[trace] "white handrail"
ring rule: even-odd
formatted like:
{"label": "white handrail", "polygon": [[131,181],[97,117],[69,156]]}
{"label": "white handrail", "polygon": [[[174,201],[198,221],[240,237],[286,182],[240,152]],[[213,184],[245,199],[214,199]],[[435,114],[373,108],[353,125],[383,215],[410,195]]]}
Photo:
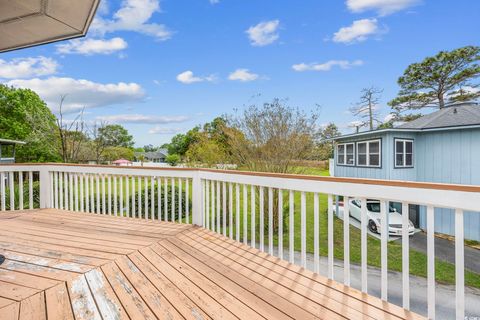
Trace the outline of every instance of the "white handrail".
{"label": "white handrail", "polygon": [[[388,300],[388,257],[389,202],[401,203],[403,212],[408,212],[409,204],[426,206],[427,238],[427,292],[428,318],[435,318],[435,293],[434,208],[454,208],[455,216],[455,233],[456,319],[463,319],[465,313],[464,262],[464,211],[476,211],[480,202],[480,187],[419,183],[347,179],[228,171],[193,169],[125,167],[51,164],[0,165],[0,210],[8,210],[42,208],[55,208],[153,220],[173,221],[198,225],[250,245],[282,259],[287,255],[289,261],[307,268],[308,239],[313,239],[313,270],[320,273],[320,212],[326,212],[327,234],[327,276],[334,280],[334,214],[340,214],[334,207],[340,196],[344,199],[343,226],[343,283],[349,286],[351,281],[350,222],[349,217],[351,198],[360,200],[361,291],[368,292],[367,247],[368,220],[366,204],[368,199],[378,199],[380,203],[380,251],[381,299]],[[408,215],[404,214],[402,218],[402,262],[403,308],[410,309],[409,238],[409,224]],[[313,236],[307,232],[307,208],[313,208]],[[295,234],[299,234],[300,258],[295,257]],[[319,199],[320,194],[327,194],[327,207],[322,209]],[[300,213],[296,221],[295,211]]]}

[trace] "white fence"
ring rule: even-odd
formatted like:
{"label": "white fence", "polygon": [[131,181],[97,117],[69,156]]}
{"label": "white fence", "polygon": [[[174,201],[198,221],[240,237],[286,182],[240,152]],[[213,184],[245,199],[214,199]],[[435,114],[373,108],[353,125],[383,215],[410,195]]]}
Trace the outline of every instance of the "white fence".
{"label": "white fence", "polygon": [[[276,253],[282,259],[284,249],[288,249],[290,262],[305,267],[307,262],[307,245],[313,241],[314,271],[320,272],[320,218],[323,211],[327,213],[327,274],[330,279],[334,279],[334,197],[344,197],[345,215],[349,212],[349,198],[361,199],[361,291],[368,292],[367,271],[367,199],[379,199],[381,204],[380,230],[388,230],[388,202],[402,202],[403,212],[408,212],[408,204],[427,206],[427,249],[428,318],[435,319],[435,281],[434,208],[455,208],[455,254],[456,318],[463,319],[465,309],[463,211],[477,211],[480,200],[480,187],[407,182],[322,177],[178,168],[157,168],[46,164],[42,165],[0,165],[0,198],[1,210],[44,208],[54,208],[108,215],[196,224],[271,254]],[[410,291],[408,215],[404,214],[402,221],[402,274],[403,308],[410,309]],[[388,232],[381,232],[381,299],[388,301],[388,279],[387,270],[388,244]],[[350,286],[350,225],[348,219],[343,220],[343,283]],[[313,232],[307,233],[307,207],[313,214]],[[300,238],[300,259],[296,262],[294,252],[296,238]],[[299,230],[295,230],[295,211],[298,204],[300,216]],[[321,207],[320,197],[327,197],[326,205]]]}

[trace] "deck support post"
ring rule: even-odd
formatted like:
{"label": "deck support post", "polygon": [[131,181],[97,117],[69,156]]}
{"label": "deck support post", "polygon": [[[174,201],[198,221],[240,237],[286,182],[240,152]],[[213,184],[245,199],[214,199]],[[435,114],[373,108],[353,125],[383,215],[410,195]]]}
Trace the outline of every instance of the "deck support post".
{"label": "deck support post", "polygon": [[51,208],[52,207],[51,200],[51,185],[50,172],[47,166],[41,167],[39,171],[40,191],[40,208],[42,209],[47,208]]}
{"label": "deck support post", "polygon": [[203,200],[202,192],[203,192],[201,184],[201,178],[199,173],[198,171],[194,173],[194,175],[192,179],[192,223],[195,225],[199,226],[203,226],[202,211],[202,198]]}

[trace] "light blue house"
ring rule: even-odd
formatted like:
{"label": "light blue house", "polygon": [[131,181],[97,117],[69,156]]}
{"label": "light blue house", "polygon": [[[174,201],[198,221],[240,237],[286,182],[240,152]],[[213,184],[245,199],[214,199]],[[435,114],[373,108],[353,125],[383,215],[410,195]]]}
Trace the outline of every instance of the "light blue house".
{"label": "light blue house", "polygon": [[[340,177],[349,177],[398,180],[476,185],[480,185],[480,105],[476,103],[458,103],[447,107],[413,121],[394,128],[370,131],[341,136],[335,139],[334,158],[334,175]],[[454,235],[454,210],[435,208],[435,232]],[[480,213],[465,213],[465,238],[480,241]],[[426,208],[422,206],[411,205],[409,214],[412,221],[417,227],[424,228],[426,224],[425,217]]]}

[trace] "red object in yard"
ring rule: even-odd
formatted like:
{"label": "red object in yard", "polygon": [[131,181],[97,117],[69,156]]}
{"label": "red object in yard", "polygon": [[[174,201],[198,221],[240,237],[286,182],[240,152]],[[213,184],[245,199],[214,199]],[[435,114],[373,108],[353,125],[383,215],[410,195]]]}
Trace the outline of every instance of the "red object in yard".
{"label": "red object in yard", "polygon": [[113,164],[118,165],[127,165],[132,164],[132,162],[128,160],[121,158],[123,159],[119,159],[112,162]]}

